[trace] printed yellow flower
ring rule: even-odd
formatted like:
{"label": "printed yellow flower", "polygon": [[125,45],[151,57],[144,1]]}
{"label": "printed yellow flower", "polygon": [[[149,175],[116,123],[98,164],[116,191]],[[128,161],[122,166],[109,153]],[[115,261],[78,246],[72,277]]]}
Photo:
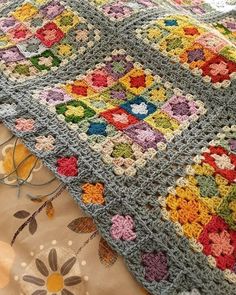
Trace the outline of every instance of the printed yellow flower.
{"label": "printed yellow flower", "polygon": [[23,275],[22,280],[22,287],[26,295],[27,294],[34,294],[47,295],[51,294],[56,295],[71,295],[80,294],[80,285],[81,281],[79,265],[76,261],[76,257],[74,253],[70,250],[63,248],[52,248],[39,254],[36,259],[32,261],[26,269],[26,274]]}
{"label": "printed yellow flower", "polygon": [[[17,169],[17,175],[22,179],[26,179],[30,174],[35,164],[35,162],[37,158],[31,154],[27,148],[22,144],[21,143],[16,145],[15,150],[15,154],[13,151],[14,151],[14,147],[12,144],[7,146],[3,149],[2,153],[3,157],[1,162],[0,160],[0,173],[5,174],[7,174],[6,175],[11,173],[15,170],[14,166],[13,157],[13,153],[14,153],[15,165],[16,167],[19,166]],[[14,182],[16,174],[14,172],[12,175],[8,177],[7,182]],[[36,171],[40,169],[41,165],[42,164],[38,164],[35,168],[34,171]],[[32,177],[32,174],[29,178],[29,181]]]}

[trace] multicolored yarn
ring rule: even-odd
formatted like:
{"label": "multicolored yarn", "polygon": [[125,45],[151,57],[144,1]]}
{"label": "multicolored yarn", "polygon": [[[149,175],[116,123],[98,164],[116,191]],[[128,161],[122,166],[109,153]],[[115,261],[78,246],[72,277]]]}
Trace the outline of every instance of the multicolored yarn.
{"label": "multicolored yarn", "polygon": [[92,216],[105,240],[124,257],[130,270],[152,295],[215,295],[236,294],[236,107],[235,100],[236,80],[236,51],[235,47],[236,17],[234,11],[227,12],[233,5],[215,1],[214,6],[208,1],[171,0],[167,1],[151,0],[31,0],[11,1],[1,7],[0,24],[0,118],[9,129],[64,182],[73,197],[85,211]]}

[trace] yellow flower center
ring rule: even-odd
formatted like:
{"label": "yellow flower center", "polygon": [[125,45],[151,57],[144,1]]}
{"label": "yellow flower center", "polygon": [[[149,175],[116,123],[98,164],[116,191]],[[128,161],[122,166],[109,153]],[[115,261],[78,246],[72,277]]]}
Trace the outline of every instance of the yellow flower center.
{"label": "yellow flower center", "polygon": [[57,273],[54,273],[50,275],[47,279],[47,288],[49,292],[58,292],[62,290],[64,286],[64,282],[63,277],[61,274]]}
{"label": "yellow flower center", "polygon": [[72,115],[80,117],[84,116],[84,108],[81,106],[67,106],[67,111],[65,113],[66,116],[70,116]]}

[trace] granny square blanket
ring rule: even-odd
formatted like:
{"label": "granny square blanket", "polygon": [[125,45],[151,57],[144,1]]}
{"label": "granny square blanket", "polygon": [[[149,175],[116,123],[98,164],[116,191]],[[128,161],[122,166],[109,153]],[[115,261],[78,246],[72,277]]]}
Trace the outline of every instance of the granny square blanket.
{"label": "granny square blanket", "polygon": [[[150,293],[156,295],[236,295],[236,12],[232,1],[173,0],[166,1],[156,0],[34,0],[14,1],[0,0],[0,118],[8,128],[62,180],[77,203],[94,218],[101,234],[110,245],[123,256],[129,269]],[[47,294],[39,291],[36,295]]]}

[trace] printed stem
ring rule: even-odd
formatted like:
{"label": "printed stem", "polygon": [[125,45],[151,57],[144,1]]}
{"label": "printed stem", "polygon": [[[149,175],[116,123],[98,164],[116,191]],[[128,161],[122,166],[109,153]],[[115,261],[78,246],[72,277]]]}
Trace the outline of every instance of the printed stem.
{"label": "printed stem", "polygon": [[15,233],[11,241],[11,245],[12,247],[17,237],[20,233],[32,220],[33,219],[44,209],[47,205],[61,195],[61,193],[65,190],[66,186],[67,185],[63,185],[56,194],[46,201],[30,216],[18,229]]}
{"label": "printed stem", "polygon": [[77,250],[76,255],[77,256],[83,249],[83,247],[84,249],[86,245],[97,236],[98,232],[97,230],[91,234],[89,238],[85,241],[81,247]]}

